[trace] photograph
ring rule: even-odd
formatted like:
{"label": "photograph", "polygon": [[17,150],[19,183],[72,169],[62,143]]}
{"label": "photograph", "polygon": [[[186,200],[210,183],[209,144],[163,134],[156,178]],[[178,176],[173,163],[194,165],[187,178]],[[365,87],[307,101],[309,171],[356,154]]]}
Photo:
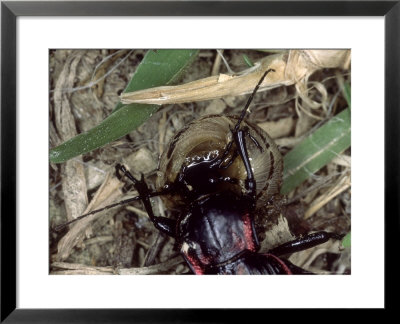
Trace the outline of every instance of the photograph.
{"label": "photograph", "polygon": [[8,0],[1,3],[1,155],[2,159],[1,238],[1,322],[101,323],[161,323],[236,322],[254,316],[267,318],[271,311],[304,310],[325,309],[392,309],[396,303],[389,292],[395,285],[393,239],[399,237],[398,214],[399,178],[399,39],[400,5],[397,1],[236,1],[228,0],[206,1],[26,1]]}
{"label": "photograph", "polygon": [[52,48],[48,50],[49,79],[49,275],[79,275],[254,274],[258,275],[281,274],[351,275],[351,49],[337,49],[86,49]]}

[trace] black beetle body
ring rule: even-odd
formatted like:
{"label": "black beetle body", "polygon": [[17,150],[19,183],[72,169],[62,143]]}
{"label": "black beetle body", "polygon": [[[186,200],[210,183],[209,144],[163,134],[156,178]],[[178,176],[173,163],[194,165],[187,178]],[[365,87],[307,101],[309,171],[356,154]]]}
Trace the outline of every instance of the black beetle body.
{"label": "black beetle body", "polygon": [[211,273],[217,270],[217,273],[222,273],[223,265],[228,264],[233,265],[233,260],[238,260],[238,257],[245,251],[256,252],[259,246],[252,219],[250,214],[246,207],[246,202],[230,192],[227,191],[202,198],[192,203],[189,210],[178,222],[178,239],[182,244],[181,252],[192,270],[195,274]]}
{"label": "black beetle body", "polygon": [[196,274],[277,274],[308,273],[296,267],[287,261],[279,258],[272,254],[258,254],[259,245],[254,226],[252,216],[247,207],[247,202],[228,191],[222,193],[218,193],[195,201],[190,207],[189,211],[178,221],[178,239],[181,243],[181,251],[191,270]]}

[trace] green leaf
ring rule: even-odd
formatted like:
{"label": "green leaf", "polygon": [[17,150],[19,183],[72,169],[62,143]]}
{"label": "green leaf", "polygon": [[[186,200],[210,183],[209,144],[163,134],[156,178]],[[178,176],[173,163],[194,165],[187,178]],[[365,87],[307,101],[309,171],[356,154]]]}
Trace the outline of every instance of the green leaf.
{"label": "green leaf", "polygon": [[[133,104],[124,105],[119,102],[110,116],[105,119],[102,123],[88,131],[77,136],[50,150],[50,162],[55,163],[59,163],[64,162],[74,157],[91,151],[118,139],[134,130],[150,117],[160,107],[157,105]],[[186,67],[193,62],[199,51],[197,50],[149,50],[138,67],[136,71],[124,92],[128,92],[150,88],[158,86],[167,85],[177,82],[182,75]]]}
{"label": "green leaf", "polygon": [[349,107],[351,110],[351,87],[349,83],[347,82],[345,83],[344,84],[344,88],[343,90],[344,96]]}
{"label": "green leaf", "polygon": [[344,248],[347,248],[351,246],[351,232],[349,232],[342,240],[342,244]]}
{"label": "green leaf", "polygon": [[243,58],[245,62],[249,67],[253,67],[254,65],[253,63],[248,56],[244,54],[243,57]]}
{"label": "green leaf", "polygon": [[285,155],[284,160],[283,185],[280,193],[287,194],[293,190],[314,173],[331,161],[334,157],[350,147],[351,143],[351,118],[350,109],[348,108],[338,114],[303,141],[291,151]]}

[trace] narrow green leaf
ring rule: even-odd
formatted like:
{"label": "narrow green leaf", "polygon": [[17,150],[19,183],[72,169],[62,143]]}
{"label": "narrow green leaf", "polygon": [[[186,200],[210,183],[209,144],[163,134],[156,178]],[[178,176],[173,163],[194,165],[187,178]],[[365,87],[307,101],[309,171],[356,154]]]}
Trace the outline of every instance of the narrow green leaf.
{"label": "narrow green leaf", "polygon": [[248,56],[244,54],[243,57],[243,58],[245,62],[249,67],[253,67],[254,65],[253,63]]}
{"label": "narrow green leaf", "polygon": [[[118,139],[127,134],[139,126],[151,116],[160,107],[156,105],[132,104],[126,105],[118,103],[112,114],[108,117],[100,124],[87,132],[81,134],[50,150],[50,162],[55,163],[59,163],[64,162],[74,157],[91,151]],[[187,66],[192,63],[198,54],[198,50],[149,50],[140,64],[124,92],[134,91],[159,86],[172,84],[177,81],[184,71]]]}
{"label": "narrow green leaf", "polygon": [[344,96],[349,107],[351,110],[351,86],[347,81],[345,84],[344,82],[344,86],[343,93],[344,91]]}
{"label": "narrow green leaf", "polygon": [[297,146],[284,157],[284,166],[283,185],[281,191],[282,194],[286,194],[293,190],[314,173],[331,161],[334,157],[350,147],[351,143],[351,118],[350,109],[348,108],[335,116],[328,122],[317,130]]}
{"label": "narrow green leaf", "polygon": [[351,232],[349,232],[342,240],[342,244],[344,248],[347,248],[351,246]]}

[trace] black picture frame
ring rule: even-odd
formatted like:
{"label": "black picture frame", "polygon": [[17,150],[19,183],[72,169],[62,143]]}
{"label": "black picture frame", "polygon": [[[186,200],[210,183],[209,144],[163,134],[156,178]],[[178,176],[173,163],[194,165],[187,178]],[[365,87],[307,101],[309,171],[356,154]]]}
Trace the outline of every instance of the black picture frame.
{"label": "black picture frame", "polygon": [[[398,276],[393,270],[397,267],[389,265],[396,254],[394,240],[399,237],[399,168],[400,74],[400,0],[394,1],[156,1],[132,1],[128,2],[96,1],[69,2],[49,1],[5,1],[1,3],[1,322],[10,323],[80,323],[99,322],[103,323],[152,322],[174,322],[178,323],[235,321],[242,310],[214,310],[210,313],[199,310],[110,309],[96,310],[82,309],[78,310],[68,309],[16,309],[16,278],[16,162],[16,39],[17,35],[16,20],[18,16],[383,16],[385,20],[385,248],[385,309],[391,309],[395,304],[395,299],[390,297],[398,282]],[[373,256],[371,256],[371,266],[373,266]]]}

